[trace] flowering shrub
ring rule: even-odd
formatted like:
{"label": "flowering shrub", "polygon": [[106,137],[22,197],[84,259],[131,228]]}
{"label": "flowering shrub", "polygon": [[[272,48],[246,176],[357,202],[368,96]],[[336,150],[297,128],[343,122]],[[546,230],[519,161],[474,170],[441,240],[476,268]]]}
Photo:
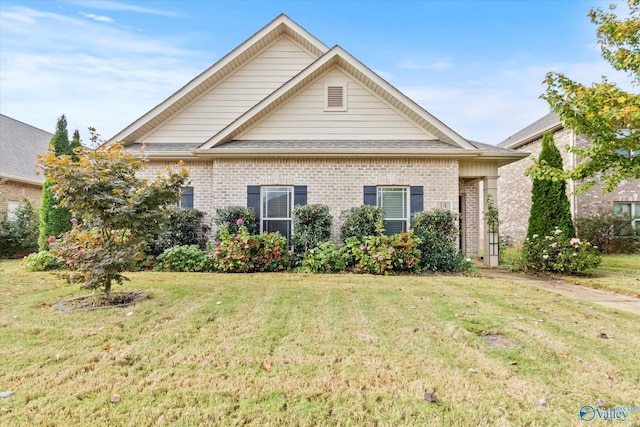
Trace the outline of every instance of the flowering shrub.
{"label": "flowering shrub", "polygon": [[296,270],[297,272],[304,273],[337,273],[342,271],[347,267],[341,255],[332,241],[326,241],[311,249],[305,252],[301,264]]}
{"label": "flowering shrub", "polygon": [[214,222],[218,229],[215,236],[216,241],[220,240],[223,226],[226,226],[228,233],[233,235],[238,234],[240,225],[244,225],[250,235],[258,233],[258,225],[256,219],[255,211],[251,208],[244,206],[227,206],[227,207],[216,209],[216,212]]}
{"label": "flowering shrub", "polygon": [[157,258],[156,269],[160,271],[187,272],[200,272],[212,270],[212,259],[197,245],[183,245],[181,246],[175,246],[166,250]]}
{"label": "flowering shrub", "polygon": [[63,259],[59,258],[47,251],[42,251],[36,252],[30,254],[24,258],[22,264],[25,269],[32,272],[41,271],[58,270],[65,267],[65,263]]}
{"label": "flowering shrub", "polygon": [[358,238],[352,237],[348,238],[341,247],[341,252],[347,265],[351,267],[353,272],[386,275],[392,272],[411,272],[417,270],[421,254],[417,246],[421,241],[410,232],[404,232],[391,237],[387,236],[365,236],[361,242]]}
{"label": "flowering shrub", "polygon": [[238,224],[238,234],[230,234],[229,226],[225,225],[220,229],[219,239],[215,244],[213,255],[213,263],[215,271],[234,273],[261,272],[272,272],[286,270],[289,265],[289,255],[286,238],[277,233],[267,233],[259,235],[251,235],[244,224]]}
{"label": "flowering shrub", "polygon": [[593,269],[599,266],[601,262],[601,257],[598,252],[596,247],[592,246],[589,242],[583,241],[578,238],[570,238],[564,235],[563,231],[558,228],[556,228],[552,236],[542,236],[534,235],[525,241],[522,250],[523,264],[525,268],[541,272],[562,273],[568,273],[570,274],[582,272]]}

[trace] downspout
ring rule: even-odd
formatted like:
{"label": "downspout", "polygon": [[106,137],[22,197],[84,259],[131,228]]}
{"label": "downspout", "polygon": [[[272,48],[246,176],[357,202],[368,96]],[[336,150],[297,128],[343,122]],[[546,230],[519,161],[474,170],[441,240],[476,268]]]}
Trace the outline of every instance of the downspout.
{"label": "downspout", "polygon": [[[577,196],[574,194],[575,190],[575,183],[573,179],[569,179],[570,203],[570,207],[572,219],[575,220],[577,213]],[[569,154],[569,168],[572,169],[574,168],[576,163],[575,154],[572,150],[567,154]],[[573,129],[571,129],[570,134],[570,148],[572,149],[576,147],[576,137],[575,133]]]}

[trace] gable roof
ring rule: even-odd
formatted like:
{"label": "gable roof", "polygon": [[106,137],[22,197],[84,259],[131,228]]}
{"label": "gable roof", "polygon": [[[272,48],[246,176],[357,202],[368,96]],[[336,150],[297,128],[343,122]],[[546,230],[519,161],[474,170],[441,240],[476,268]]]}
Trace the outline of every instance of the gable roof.
{"label": "gable roof", "polygon": [[550,130],[554,131],[562,128],[563,126],[559,117],[555,112],[551,112],[499,143],[497,146],[507,148],[516,149],[526,144],[542,137],[545,132]]}
{"label": "gable roof", "polygon": [[268,24],[244,42],[226,55],[165,100],[114,136],[108,142],[123,141],[126,145],[135,142],[200,96],[239,68],[267,45],[281,36],[286,34],[310,52],[314,56],[319,57],[327,51],[329,48],[284,14],[281,14]]}
{"label": "gable roof", "polygon": [[476,149],[473,145],[444,124],[375,73],[339,46],[335,46],[301,72],[268,96],[215,135],[201,146],[200,150],[210,149],[230,141],[251,127],[275,109],[294,96],[318,77],[332,67],[339,66],[350,74],[407,117],[429,132],[435,135],[442,141],[456,147],[468,149]]}
{"label": "gable roof", "polygon": [[[330,49],[285,15],[281,15],[168,98],[106,142],[123,141],[128,150],[137,151],[147,142],[145,151],[149,158],[172,160],[200,159],[213,157],[282,156],[328,156],[445,157],[495,162],[506,164],[524,157],[520,152],[468,141],[337,45]],[[363,136],[362,141],[320,138],[295,139],[299,134],[292,133],[290,139],[279,137],[277,142],[258,133],[249,134],[268,121],[270,116],[327,74],[336,69],[358,84],[417,131],[413,136],[391,140],[382,136],[374,138]],[[228,97],[223,86],[284,37],[290,38],[309,57],[303,66],[299,60],[293,73],[285,76],[258,98],[225,118],[230,121],[216,128],[209,123],[194,126],[191,118],[186,119],[180,116],[205,99],[219,88]],[[186,138],[182,129],[191,125],[199,133],[197,138]],[[202,120],[201,112],[195,112],[195,120]],[[155,132],[165,132],[162,136]]]}
{"label": "gable roof", "polygon": [[36,174],[37,170],[37,156],[47,152],[48,146],[53,134],[24,123],[4,115],[0,114],[0,177],[30,184],[41,185],[44,181],[44,176]]}

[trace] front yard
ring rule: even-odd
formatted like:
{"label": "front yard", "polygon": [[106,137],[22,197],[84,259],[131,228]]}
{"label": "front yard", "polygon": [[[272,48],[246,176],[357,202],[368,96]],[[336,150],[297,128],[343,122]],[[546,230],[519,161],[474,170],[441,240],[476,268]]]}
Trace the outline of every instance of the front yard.
{"label": "front yard", "polygon": [[[452,276],[414,276],[382,277],[351,275],[135,273],[125,289],[144,289],[152,298],[129,308],[78,312],[57,312],[52,306],[62,298],[84,294],[75,286],[65,285],[47,273],[27,273],[14,262],[0,262],[0,391],[15,391],[12,396],[0,399],[0,425],[375,425],[581,425],[580,408],[601,401],[611,406],[640,406],[640,348],[638,316],[578,302],[533,288],[498,280]],[[640,426],[640,413],[629,413],[625,425]],[[434,393],[438,402],[425,401],[425,392]]]}

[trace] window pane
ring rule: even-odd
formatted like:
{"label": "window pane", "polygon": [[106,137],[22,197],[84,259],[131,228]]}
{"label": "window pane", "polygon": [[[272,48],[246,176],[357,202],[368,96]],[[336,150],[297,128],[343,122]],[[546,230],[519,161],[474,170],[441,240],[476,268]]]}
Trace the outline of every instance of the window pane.
{"label": "window pane", "polygon": [[380,188],[378,194],[378,206],[382,208],[384,217],[389,218],[402,219],[407,218],[407,193],[406,188]]}
{"label": "window pane", "polygon": [[385,234],[389,236],[400,233],[406,231],[406,221],[402,220],[386,220],[384,222]]}
{"label": "window pane", "polygon": [[193,187],[182,187],[181,190],[181,199],[178,205],[184,208],[193,208],[194,194]]}
{"label": "window pane", "polygon": [[640,203],[635,203],[634,206],[634,218],[639,219],[640,219]]}
{"label": "window pane", "polygon": [[631,204],[625,203],[618,203],[614,204],[614,214],[617,215],[624,217],[631,218]]}
{"label": "window pane", "polygon": [[288,242],[290,239],[290,229],[291,221],[287,220],[263,220],[263,232],[267,233],[271,233],[278,232],[282,235],[287,238]]}
{"label": "window pane", "polygon": [[291,198],[292,192],[290,188],[286,187],[273,187],[271,188],[265,188],[263,195],[263,210],[265,218],[291,218]]}

